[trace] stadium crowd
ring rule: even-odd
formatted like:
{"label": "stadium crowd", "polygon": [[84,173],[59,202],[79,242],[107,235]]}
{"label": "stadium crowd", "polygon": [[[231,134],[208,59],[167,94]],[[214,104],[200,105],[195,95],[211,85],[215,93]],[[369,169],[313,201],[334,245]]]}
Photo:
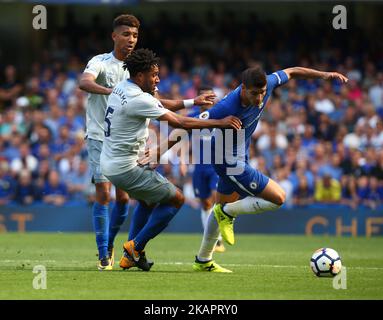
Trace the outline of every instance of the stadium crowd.
{"label": "stadium crowd", "polygon": [[[316,80],[292,81],[277,90],[267,107],[253,138],[250,157],[250,163],[281,184],[287,195],[286,207],[314,205],[343,205],[354,209],[360,206],[376,209],[383,204],[383,51],[378,42],[370,41],[363,31],[356,29],[344,34],[325,31],[319,24],[309,28],[302,28],[299,17],[295,17],[287,26],[259,20],[251,13],[247,22],[233,22],[233,15],[216,16],[210,11],[206,17],[209,27],[194,23],[185,13],[177,24],[164,13],[159,15],[157,20],[150,24],[143,19],[138,46],[154,49],[162,57],[159,91],[162,96],[174,99],[189,99],[196,96],[199,86],[212,86],[219,99],[239,85],[241,71],[249,66],[261,63],[269,73],[292,65],[339,72],[350,78],[347,85]],[[64,30],[50,31],[48,44],[23,78],[17,66],[12,64],[0,65],[0,205],[17,203],[26,205],[41,202],[57,205],[67,205],[93,201],[95,190],[91,182],[84,139],[86,94],[78,88],[78,78],[84,69],[86,61],[96,54],[110,51],[109,29],[101,26],[96,18],[90,31],[74,21]],[[158,168],[170,180],[183,189],[190,205],[198,207],[191,184],[192,165],[181,165],[175,155],[170,154],[171,162]],[[152,129],[159,131],[158,123],[152,122]]]}

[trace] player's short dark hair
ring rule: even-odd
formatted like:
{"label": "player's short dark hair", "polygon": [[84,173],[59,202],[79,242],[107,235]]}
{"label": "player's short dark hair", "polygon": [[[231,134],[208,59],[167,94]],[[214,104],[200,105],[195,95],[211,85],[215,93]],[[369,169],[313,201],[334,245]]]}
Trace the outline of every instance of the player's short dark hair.
{"label": "player's short dark hair", "polygon": [[261,67],[251,67],[253,68],[249,68],[242,72],[242,82],[246,87],[250,87],[263,88],[267,83],[266,73],[264,71]]}
{"label": "player's short dark hair", "polygon": [[129,14],[122,14],[115,18],[113,22],[113,30],[114,30],[118,27],[124,25],[130,27],[136,27],[137,29],[140,27],[140,23],[138,19],[134,16]]}
{"label": "player's short dark hair", "polygon": [[156,56],[154,52],[148,49],[139,49],[132,52],[124,61],[123,68],[129,70],[130,76],[132,77],[136,76],[140,72],[145,72],[150,71],[152,67],[159,64],[160,58]]}
{"label": "player's short dark hair", "polygon": [[201,92],[206,91],[213,91],[213,88],[210,86],[200,86],[198,89],[198,94],[201,94]]}

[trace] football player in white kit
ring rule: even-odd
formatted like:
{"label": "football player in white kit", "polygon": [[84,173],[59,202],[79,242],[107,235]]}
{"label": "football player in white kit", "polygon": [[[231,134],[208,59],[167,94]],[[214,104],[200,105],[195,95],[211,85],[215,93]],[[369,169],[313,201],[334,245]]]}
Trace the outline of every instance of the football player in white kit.
{"label": "football player in white kit", "polygon": [[241,122],[233,116],[229,116],[219,121],[213,120],[202,120],[178,115],[163,107],[160,101],[154,97],[155,88],[159,81],[159,58],[151,51],[147,49],[138,49],[128,56],[123,66],[131,71],[131,79],[127,79],[119,83],[114,89],[108,100],[105,118],[105,137],[100,158],[101,171],[115,186],[128,192],[132,198],[137,199],[139,203],[133,215],[128,240],[124,244],[124,255],[120,261],[120,267],[126,269],[137,267],[146,271],[150,271],[151,265],[146,259],[144,249],[149,240],[154,238],[165,228],[181,207],[184,201],[184,197],[181,191],[156,171],[138,165],[139,155],[145,153],[146,142],[149,136],[148,127],[151,119],[168,122],[172,127],[188,129],[213,128],[226,128],[241,129]]}
{"label": "football player in white kit", "polygon": [[[109,220],[109,207],[111,183],[100,171],[100,155],[104,138],[104,125],[107,100],[114,87],[121,81],[129,78],[129,71],[123,69],[123,60],[132,53],[137,43],[140,22],[134,15],[124,14],[114,19],[112,37],[115,49],[111,52],[98,55],[92,58],[88,63],[79,81],[79,88],[89,93],[86,108],[86,140],[90,167],[93,175],[93,179],[96,189],[96,201],[93,206],[93,223],[96,235],[96,239],[99,255],[98,270],[111,270],[114,263],[114,252],[113,245],[115,237],[127,216],[129,195],[124,191],[116,187],[116,201]],[[205,103],[212,104],[213,96],[201,95],[194,99],[186,100],[160,100],[165,107],[174,111],[196,104],[200,105]]]}

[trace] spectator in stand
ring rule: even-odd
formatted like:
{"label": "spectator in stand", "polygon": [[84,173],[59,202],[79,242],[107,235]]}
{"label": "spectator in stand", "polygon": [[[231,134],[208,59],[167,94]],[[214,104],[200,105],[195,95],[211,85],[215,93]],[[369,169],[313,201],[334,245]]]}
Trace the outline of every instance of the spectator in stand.
{"label": "spectator in stand", "polygon": [[363,156],[360,167],[363,175],[370,176],[372,176],[371,175],[373,171],[376,166],[377,155],[375,149],[371,147],[370,147],[366,149]]}
{"label": "spectator in stand", "polygon": [[303,158],[296,161],[294,170],[292,172],[289,177],[289,179],[293,184],[294,190],[297,190],[298,186],[301,182],[300,180],[301,180],[304,175],[305,178],[305,184],[309,185],[308,186],[308,189],[312,191],[314,190],[315,178],[311,170],[309,170],[308,165],[308,160]]}
{"label": "spectator in stand", "polygon": [[335,107],[333,102],[327,97],[323,89],[321,88],[319,88],[316,93],[315,110],[318,112],[326,114],[330,114],[335,111]]}
{"label": "spectator in stand", "polygon": [[277,128],[275,123],[269,123],[267,133],[264,134],[258,139],[257,144],[258,149],[260,150],[263,157],[265,158],[268,169],[270,169],[270,165],[271,165],[275,156],[278,155],[282,156],[284,154],[284,150],[287,148],[288,144],[287,138],[283,135],[277,132]]}
{"label": "spectator in stand", "polygon": [[379,72],[376,77],[375,84],[371,87],[369,89],[369,97],[376,110],[383,108],[383,72]]}
{"label": "spectator in stand", "polygon": [[[9,163],[13,161],[15,159],[20,158],[20,147],[23,142],[23,138],[21,134],[17,133],[16,133],[11,136],[9,141],[5,150],[1,151],[3,156],[7,159]],[[4,139],[1,140],[4,141]]]}
{"label": "spectator in stand", "polygon": [[337,126],[333,123],[332,122],[327,114],[322,113],[319,117],[319,124],[317,128],[316,129],[316,138],[320,140],[331,141],[333,141],[335,138],[337,130]]}
{"label": "spectator in stand", "polygon": [[43,125],[36,125],[33,130],[34,131],[32,135],[31,136],[31,150],[32,154],[37,155],[38,153],[39,148],[41,144],[48,144],[49,147],[52,152],[54,149],[54,145],[52,140],[52,136],[51,132],[47,126]]}
{"label": "spectator in stand", "polygon": [[9,169],[8,164],[5,160],[0,160],[0,205],[7,205],[13,198],[15,185],[15,181],[9,173]]}
{"label": "spectator in stand", "polygon": [[308,157],[313,157],[314,155],[315,146],[318,142],[316,138],[314,137],[314,133],[315,131],[313,126],[306,123],[303,135],[302,140],[301,148]]}
{"label": "spectator in stand", "polygon": [[362,152],[359,150],[354,149],[350,149],[349,152],[349,156],[341,162],[340,166],[341,166],[342,170],[345,175],[352,175],[356,177],[360,177],[363,173],[361,167],[362,161],[363,163],[362,156]]}
{"label": "spectator in stand", "polygon": [[17,121],[16,117],[16,113],[14,109],[11,108],[6,111],[5,111],[1,121],[0,124],[0,135],[4,137],[6,141],[9,141],[14,134],[24,134],[25,132],[25,127]]}
{"label": "spectator in stand", "polygon": [[304,206],[311,205],[313,202],[313,190],[309,185],[307,177],[304,175],[299,175],[298,180],[297,186],[293,194],[293,204],[297,206]]}
{"label": "spectator in stand", "polygon": [[383,205],[383,186],[380,186],[379,183],[378,179],[375,177],[370,177],[369,182],[369,191],[367,199],[365,202],[366,205],[373,210],[374,210],[378,207]]}
{"label": "spectator in stand", "polygon": [[315,201],[326,204],[335,204],[340,202],[341,198],[341,187],[340,182],[333,178],[330,173],[326,172],[323,176],[316,181],[314,196]]}
{"label": "spectator in stand", "polygon": [[352,209],[356,209],[358,205],[359,201],[359,199],[357,193],[356,179],[352,176],[348,176],[342,176],[341,181],[342,192],[341,203],[352,208]]}
{"label": "spectator in stand", "polygon": [[18,174],[18,179],[15,190],[15,196],[14,200],[19,204],[24,205],[30,205],[42,198],[41,189],[32,182],[32,178],[31,174],[28,170],[24,169]]}
{"label": "spectator in stand", "polygon": [[66,185],[64,183],[60,182],[60,178],[58,172],[54,170],[53,170],[49,173],[48,180],[45,184],[43,191],[43,202],[47,204],[51,204],[56,206],[60,206],[64,205],[67,200],[69,195],[67,189]]}
{"label": "spectator in stand", "polygon": [[29,105],[32,110],[39,109],[40,109],[44,101],[43,94],[40,90],[40,81],[38,77],[33,76],[27,81],[26,86],[26,90],[25,95],[29,102]]}
{"label": "spectator in stand", "polygon": [[77,168],[72,161],[71,165],[72,169],[66,176],[64,179],[68,188],[68,192],[70,193],[72,199],[79,200],[85,199],[87,195],[91,193],[92,186],[91,181],[92,175],[88,167],[87,161],[82,160],[78,163]]}
{"label": "spectator in stand", "polygon": [[377,154],[377,161],[375,166],[372,171],[372,176],[376,177],[378,179],[380,186],[382,186],[383,188],[383,150],[380,150]]}
{"label": "spectator in stand", "polygon": [[32,172],[36,170],[38,166],[38,161],[36,157],[31,154],[30,146],[26,143],[22,143],[20,146],[20,156],[12,160],[11,164],[10,164],[12,172],[17,173],[21,171],[22,169],[26,169]]}
{"label": "spectator in stand", "polygon": [[368,177],[363,175],[357,179],[357,193],[359,201],[359,205],[361,205],[369,207],[370,202],[369,199],[369,184]]}
{"label": "spectator in stand", "polygon": [[48,178],[51,166],[49,160],[41,160],[39,163],[37,171],[34,173],[32,172],[33,179],[37,186],[38,187],[41,189],[43,189],[45,185],[48,180]]}
{"label": "spectator in stand", "polygon": [[318,173],[321,177],[325,172],[327,172],[334,178],[339,181],[341,180],[341,175],[342,177],[343,172],[340,166],[341,162],[341,159],[339,155],[340,154],[334,153],[331,156],[331,162],[323,165],[319,167]]}
{"label": "spectator in stand", "polygon": [[57,140],[55,141],[54,146],[54,157],[55,161],[59,161],[63,158],[67,157],[71,148],[74,144],[74,140],[70,135],[70,131],[68,126],[64,125],[59,128],[59,135]]}
{"label": "spectator in stand", "polygon": [[5,81],[0,84],[0,110],[4,111],[11,108],[16,99],[20,94],[23,88],[21,82],[17,78],[17,72],[15,66],[9,65],[4,68]]}
{"label": "spectator in stand", "polygon": [[284,205],[285,208],[291,208],[293,205],[293,185],[290,180],[288,180],[289,173],[289,169],[286,167],[280,167],[276,172],[276,180],[285,192],[286,193],[286,197]]}

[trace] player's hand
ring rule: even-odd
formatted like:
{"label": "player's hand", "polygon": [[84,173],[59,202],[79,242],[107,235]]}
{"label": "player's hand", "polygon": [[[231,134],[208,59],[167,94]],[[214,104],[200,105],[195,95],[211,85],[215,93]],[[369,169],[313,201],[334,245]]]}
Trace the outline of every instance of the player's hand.
{"label": "player's hand", "polygon": [[200,95],[195,98],[194,99],[194,104],[199,106],[208,105],[213,105],[216,97],[217,96],[213,93],[205,93]]}
{"label": "player's hand", "polygon": [[222,124],[221,128],[230,128],[238,130],[241,129],[242,124],[239,118],[238,118],[234,116],[227,116],[221,120]]}
{"label": "player's hand", "polygon": [[322,79],[327,80],[337,79],[344,83],[348,82],[348,78],[341,74],[337,72],[324,72]]}
{"label": "player's hand", "polygon": [[160,155],[159,153],[159,149],[157,148],[155,149],[147,149],[143,155],[139,156],[139,158],[137,161],[138,165],[141,166],[148,166],[152,169],[156,168],[159,165],[158,160]]}

